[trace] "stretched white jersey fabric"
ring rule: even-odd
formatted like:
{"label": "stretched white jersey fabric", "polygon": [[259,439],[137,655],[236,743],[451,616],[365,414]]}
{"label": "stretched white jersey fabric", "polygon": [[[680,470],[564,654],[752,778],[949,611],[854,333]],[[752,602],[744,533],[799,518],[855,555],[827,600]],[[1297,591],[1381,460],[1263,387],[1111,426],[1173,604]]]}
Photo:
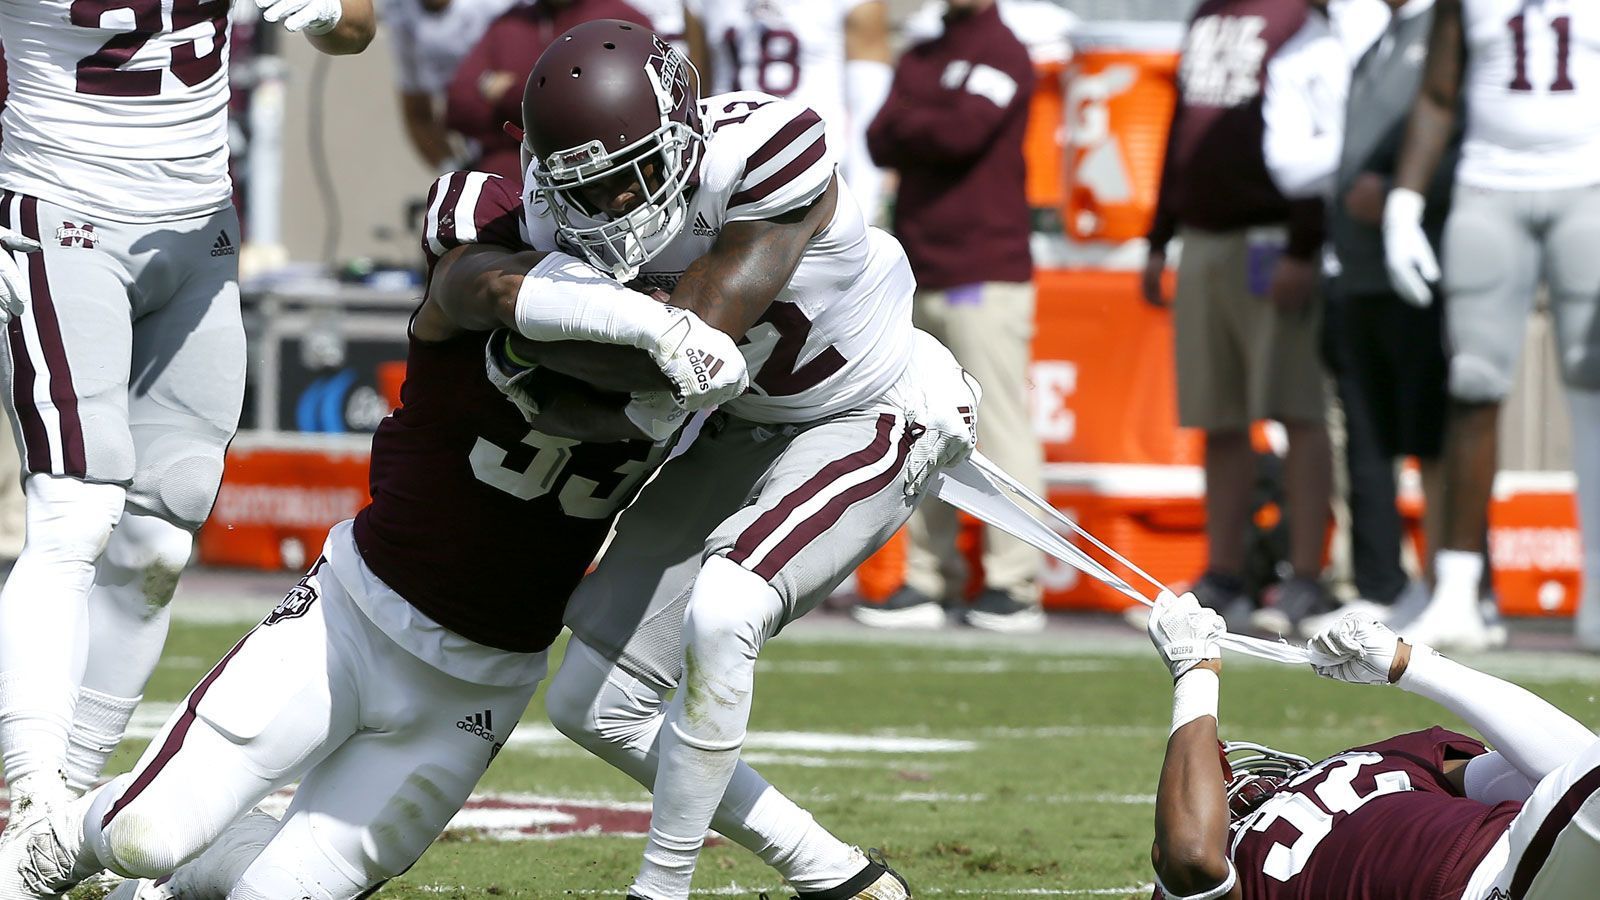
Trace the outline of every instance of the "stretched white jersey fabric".
{"label": "stretched white jersey fabric", "polygon": [[1600,5],[1590,0],[1464,0],[1462,10],[1466,44],[1464,80],[1467,126],[1457,178],[1463,184],[1498,190],[1551,190],[1600,183],[1600,49]]}
{"label": "stretched white jersey fabric", "polygon": [[[722,407],[732,414],[755,422],[806,423],[869,403],[887,391],[904,373],[912,348],[911,299],[915,283],[902,247],[890,235],[868,226],[841,178],[839,200],[831,223],[808,244],[792,278],[740,344],[752,377],[751,391]],[[638,281],[671,293],[688,265],[708,252],[727,224],[771,218],[803,208],[820,198],[835,175],[835,153],[821,117],[810,107],[758,92],[734,92],[701,100],[701,115],[708,134],[697,187],[691,195],[685,228],[662,252],[643,266]],[[554,221],[536,194],[528,201],[528,231],[533,247],[558,247]]]}
{"label": "stretched white jersey fabric", "polygon": [[0,125],[0,187],[115,220],[135,223],[212,214],[230,204],[227,137],[229,0],[0,0],[0,31],[9,72],[9,97]]}

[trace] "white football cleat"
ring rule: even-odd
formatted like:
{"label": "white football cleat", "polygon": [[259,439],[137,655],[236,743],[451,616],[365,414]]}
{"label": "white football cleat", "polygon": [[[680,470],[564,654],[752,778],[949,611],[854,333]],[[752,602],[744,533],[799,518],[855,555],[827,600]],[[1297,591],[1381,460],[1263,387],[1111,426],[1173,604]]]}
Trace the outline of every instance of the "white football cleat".
{"label": "white football cleat", "polygon": [[1467,596],[1464,603],[1459,598],[1445,597],[1445,592],[1436,590],[1432,601],[1414,621],[1398,631],[1408,643],[1423,643],[1441,651],[1480,652],[1489,649],[1493,643],[1491,634],[1486,626],[1475,596]]}

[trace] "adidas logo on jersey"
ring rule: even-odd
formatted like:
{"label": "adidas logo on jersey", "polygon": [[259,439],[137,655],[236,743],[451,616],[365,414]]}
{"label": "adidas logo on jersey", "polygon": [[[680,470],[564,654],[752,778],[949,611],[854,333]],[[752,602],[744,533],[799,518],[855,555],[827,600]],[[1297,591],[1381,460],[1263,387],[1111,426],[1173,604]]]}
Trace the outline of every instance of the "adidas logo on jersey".
{"label": "adidas logo on jersey", "polygon": [[210,255],[213,257],[219,257],[233,255],[236,253],[235,248],[226,231],[221,231],[218,236],[212,247]]}
{"label": "adidas logo on jersey", "polygon": [[695,219],[692,230],[695,235],[700,236],[714,237],[720,235],[720,230],[712,227],[706,219],[703,213],[697,213]]}
{"label": "adidas logo on jersey", "polygon": [[492,710],[485,710],[463,718],[456,723],[456,728],[477,736],[494,744],[496,740],[492,727]]}
{"label": "adidas logo on jersey", "polygon": [[75,246],[87,249],[95,248],[99,239],[93,223],[85,223],[79,226],[67,221],[63,221],[62,226],[56,229],[55,236],[62,247],[71,247]]}

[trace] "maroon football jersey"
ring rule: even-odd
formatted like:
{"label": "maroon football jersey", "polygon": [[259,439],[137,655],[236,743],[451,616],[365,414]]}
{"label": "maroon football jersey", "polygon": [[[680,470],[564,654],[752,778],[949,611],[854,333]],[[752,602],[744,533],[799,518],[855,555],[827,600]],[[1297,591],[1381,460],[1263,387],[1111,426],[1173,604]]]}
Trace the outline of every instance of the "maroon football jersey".
{"label": "maroon football jersey", "polygon": [[1479,741],[1437,727],[1350,750],[1317,763],[1232,827],[1231,852],[1245,900],[1454,900],[1462,895],[1468,879],[1522,807],[1520,803],[1483,804],[1456,794],[1442,771],[1446,759],[1474,757],[1487,751]]}
{"label": "maroon football jersey", "polygon": [[[536,432],[485,376],[485,333],[472,333],[442,342],[410,341],[401,408],[381,423],[373,438],[370,472],[371,503],[355,517],[354,537],[366,563],[377,576],[419,610],[448,629],[481,644],[514,652],[534,652],[547,648],[560,631],[566,600],[598,553],[613,520],[671,448],[645,440],[589,445]],[[480,173],[451,173],[435,183],[423,242],[430,269],[442,253],[473,236],[517,247],[521,189],[514,183]]]}

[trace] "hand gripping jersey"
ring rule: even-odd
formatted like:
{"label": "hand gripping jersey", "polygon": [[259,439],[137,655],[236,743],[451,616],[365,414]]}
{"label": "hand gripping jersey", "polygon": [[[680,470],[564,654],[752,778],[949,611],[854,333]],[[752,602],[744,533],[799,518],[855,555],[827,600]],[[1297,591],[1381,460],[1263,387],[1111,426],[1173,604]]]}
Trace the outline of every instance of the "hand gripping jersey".
{"label": "hand gripping jersey", "polygon": [[1561,189],[1600,183],[1600,28],[1600,6],[1589,0],[1462,0],[1466,52],[1463,80],[1467,124],[1457,178],[1464,184],[1498,190],[1536,190]]}
{"label": "hand gripping jersey", "polygon": [[736,91],[758,91],[809,106],[826,121],[830,143],[841,151],[846,147],[849,121],[845,79],[845,20],[851,11],[868,0],[808,0],[802,3],[773,0],[687,0],[686,7],[702,23],[712,66],[709,82],[702,90],[708,95]]}
{"label": "hand gripping jersey", "polygon": [[227,136],[229,0],[0,0],[0,26],[9,72],[9,96],[0,126],[0,187],[120,221],[138,222],[192,217],[216,212],[230,203]]}
{"label": "hand gripping jersey", "polygon": [[[443,342],[410,341],[401,408],[381,423],[373,439],[370,475],[371,503],[355,517],[355,540],[368,567],[391,588],[434,621],[477,643],[515,653],[544,650],[559,632],[567,599],[597,554],[616,515],[665,456],[671,445],[641,441],[587,444],[534,432],[513,405],[484,377],[485,333],[471,333]],[[434,184],[424,244],[431,268],[439,253],[470,238],[514,246],[518,241],[521,204],[517,186],[483,173],[451,173]]]}
{"label": "hand gripping jersey", "polygon": [[[812,421],[871,402],[896,382],[906,368],[911,349],[910,303],[915,284],[902,247],[886,233],[869,227],[841,178],[837,206],[831,223],[807,245],[792,278],[740,344],[753,377],[750,391],[722,408],[754,422],[793,423]],[[734,92],[701,100],[701,114],[707,134],[697,185],[691,189],[685,227],[664,250],[643,266],[638,281],[670,293],[687,267],[710,250],[725,226],[734,222],[771,219],[806,207],[820,198],[834,178],[833,158],[822,118],[811,108],[758,92]],[[529,243],[538,248],[558,247],[555,223],[541,197],[529,192],[527,218]]]}
{"label": "hand gripping jersey", "polygon": [[1232,827],[1231,852],[1244,900],[1452,900],[1461,896],[1473,872],[1519,811],[1521,803],[1483,804],[1455,794],[1442,769],[1446,759],[1469,758],[1486,752],[1481,742],[1437,727],[1346,751],[1315,764]]}

